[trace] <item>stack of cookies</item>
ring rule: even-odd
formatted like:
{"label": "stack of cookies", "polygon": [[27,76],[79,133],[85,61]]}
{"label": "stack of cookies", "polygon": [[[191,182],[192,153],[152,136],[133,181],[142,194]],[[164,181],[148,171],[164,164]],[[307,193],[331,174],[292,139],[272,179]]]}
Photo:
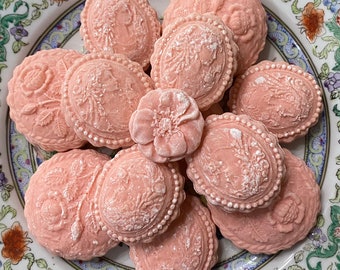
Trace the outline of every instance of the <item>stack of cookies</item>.
{"label": "stack of cookies", "polygon": [[[320,209],[320,189],[315,180],[314,174],[303,161],[282,147],[283,143],[289,143],[308,133],[309,128],[316,124],[322,109],[322,94],[314,78],[300,68],[284,62],[256,61],[264,46],[267,31],[265,12],[259,0],[197,2],[172,0],[165,13],[162,26],[148,0],[104,1],[87,0],[81,16],[81,33],[86,53],[63,49],[41,51],[27,58],[16,68],[8,85],[9,90],[7,101],[10,108],[10,116],[29,142],[47,151],[58,151],[51,159],[44,161],[31,178],[25,197],[25,215],[30,231],[40,243],[52,253],[65,258],[86,260],[103,255],[120,242],[129,245],[131,258],[138,269],[211,269],[218,260],[216,228],[237,246],[253,253],[272,254],[292,246],[306,236],[315,223]],[[99,147],[118,151],[113,158],[98,152]],[[186,188],[185,182],[193,183],[194,193]],[[228,106],[229,112],[220,108]]]}

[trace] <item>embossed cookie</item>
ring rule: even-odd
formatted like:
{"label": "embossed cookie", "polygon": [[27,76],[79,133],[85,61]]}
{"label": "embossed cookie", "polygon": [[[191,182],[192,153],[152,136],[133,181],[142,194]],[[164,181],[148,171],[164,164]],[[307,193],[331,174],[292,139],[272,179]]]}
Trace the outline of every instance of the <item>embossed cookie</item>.
{"label": "embossed cookie", "polygon": [[127,149],[122,150],[110,161],[106,163],[99,179],[100,186],[95,199],[96,218],[102,228],[113,240],[124,242],[129,245],[139,242],[150,242],[152,239],[165,231],[173,220],[178,217],[180,207],[185,197],[183,186],[184,184],[184,179],[179,173],[176,166],[172,163],[164,164],[155,163],[146,158],[138,149],[136,145]]}
{"label": "embossed cookie", "polygon": [[191,196],[187,196],[181,208],[181,215],[172,223],[167,231],[150,243],[145,244],[143,243],[130,246],[130,256],[135,265],[137,270],[158,269],[179,269],[194,270],[201,269],[210,270],[217,261],[217,251],[218,243],[216,233],[215,224],[211,221],[210,213],[207,208],[203,206],[198,198]]}
{"label": "embossed cookie", "polygon": [[140,150],[145,156],[155,162],[163,162],[176,161],[181,159],[195,151],[198,147],[201,140],[204,124],[204,119],[194,99],[189,96],[183,91],[176,89],[157,89],[148,93],[142,97],[136,111],[132,114],[129,124],[129,128],[132,139],[137,143]]}
{"label": "embossed cookie", "polygon": [[237,57],[238,49],[233,39],[233,35],[230,29],[226,27],[220,19],[213,15],[206,14],[202,15],[196,14],[192,14],[186,17],[178,19],[175,23],[165,29],[162,36],[155,44],[155,48],[150,60],[152,65],[151,76],[155,82],[157,88],[176,88],[184,91],[196,100],[201,111],[207,110],[213,104],[221,100],[227,88],[229,88],[233,80],[233,76],[237,67]]}
{"label": "embossed cookie", "polygon": [[8,90],[7,103],[10,109],[10,117],[15,122],[17,130],[24,135],[31,144],[38,146],[47,151],[65,151],[74,148],[81,147],[86,141],[79,139],[74,130],[67,125],[63,114],[60,107],[61,99],[61,87],[66,72],[75,60],[81,57],[81,54],[73,50],[59,49],[37,51],[39,52],[27,57],[14,70],[13,75],[8,84]]}
{"label": "embossed cookie", "polygon": [[200,147],[190,156],[186,159],[188,164],[187,173],[188,177],[193,182],[195,190],[200,194],[205,196],[210,203],[221,206],[227,211],[249,212],[260,207],[267,207],[279,193],[285,171],[283,151],[278,143],[276,136],[269,132],[261,122],[256,121],[245,115],[235,115],[231,113],[225,113],[221,115],[212,115],[207,118],[202,140]]}
{"label": "embossed cookie", "polygon": [[80,33],[83,39],[85,48],[91,52],[97,52],[104,51],[112,53],[119,53],[127,55],[130,59],[139,63],[146,69],[149,65],[150,57],[153,51],[154,44],[160,35],[160,24],[156,13],[147,0],[104,0],[100,1],[92,0],[87,0],[81,15],[81,22]]}
{"label": "embossed cookie", "polygon": [[52,158],[42,163],[31,177],[28,188],[25,194],[25,203],[24,214],[26,218],[29,230],[38,242],[53,254],[68,259],[73,259],[88,260],[95,257],[104,255],[109,249],[117,245],[118,243],[109,238],[107,234],[101,230],[95,219],[93,200],[97,185],[97,177],[108,160],[108,156],[100,154],[93,150],[81,150],[78,149],[54,155]]}
{"label": "embossed cookie", "polygon": [[214,1],[188,0],[186,1],[178,0],[171,0],[169,5],[164,13],[164,18],[162,26],[166,29],[169,25],[175,22],[179,17],[183,17],[195,12],[200,13],[212,13],[220,17],[227,27],[231,29],[234,35],[234,39],[239,49],[238,67],[237,74],[241,74],[249,67],[257,61],[259,54],[264,48],[267,33],[266,14],[264,8],[259,0],[244,0],[236,1],[232,0]]}
{"label": "embossed cookie", "polygon": [[278,136],[280,142],[288,143],[299,137],[306,135],[310,127],[316,124],[322,109],[322,93],[320,88],[312,75],[306,72],[300,67],[283,62],[274,62],[265,60],[249,68],[242,76],[238,77],[230,90],[230,97],[228,103],[230,110],[236,114],[246,114],[257,120],[262,121],[270,131]]}
{"label": "embossed cookie", "polygon": [[112,149],[116,149],[120,147],[125,147],[133,144],[129,132],[128,126],[130,117],[137,107],[140,98],[153,88],[153,83],[150,77],[145,74],[141,66],[137,63],[130,60],[124,55],[116,54],[92,53],[84,56],[73,64],[65,76],[65,82],[63,86],[62,107],[67,123],[72,126],[79,137],[88,141],[93,145],[98,147],[105,146]]}
{"label": "embossed cookie", "polygon": [[287,249],[306,237],[309,232],[315,224],[321,207],[320,200],[320,189],[315,180],[315,176],[312,170],[308,168],[304,161],[296,157],[287,150],[285,150],[286,178],[282,185],[282,190],[277,200],[267,208],[261,209],[257,209],[250,213],[227,213],[221,208],[216,206],[208,205],[215,223],[219,227],[222,234],[233,242],[237,247],[246,249],[252,253],[256,254],[260,253],[273,254],[281,250]]}

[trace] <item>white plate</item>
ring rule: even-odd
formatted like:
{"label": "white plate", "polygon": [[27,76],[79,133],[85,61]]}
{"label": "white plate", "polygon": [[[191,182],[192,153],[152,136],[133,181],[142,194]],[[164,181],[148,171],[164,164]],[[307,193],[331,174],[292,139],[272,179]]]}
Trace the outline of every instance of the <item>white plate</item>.
{"label": "white plate", "polygon": [[[311,2],[300,0],[284,0],[280,1],[262,0],[267,10],[269,31],[267,45],[260,59],[281,59],[301,66],[316,77],[324,92],[324,113],[319,122],[306,137],[288,146],[297,155],[303,157],[308,165],[313,169],[322,188],[322,211],[316,227],[307,238],[290,249],[273,256],[253,255],[236,248],[226,239],[221,239],[219,251],[220,259],[216,269],[288,269],[292,270],[307,269],[340,269],[340,181],[340,108],[339,104],[340,94],[340,17],[338,1],[323,0]],[[8,117],[8,108],[6,104],[7,82],[11,76],[14,67],[22,61],[24,57],[40,49],[48,49],[58,47],[72,48],[81,50],[82,43],[78,32],[80,13],[83,5],[81,1],[45,0],[0,0],[0,143],[0,250],[0,268],[9,269],[133,269],[133,265],[128,256],[127,247],[123,245],[113,249],[105,257],[86,262],[74,261],[70,262],[50,255],[45,249],[39,246],[29,233],[23,215],[24,195],[30,176],[41,162],[35,151],[17,131]],[[168,4],[166,0],[150,0],[160,16]]]}

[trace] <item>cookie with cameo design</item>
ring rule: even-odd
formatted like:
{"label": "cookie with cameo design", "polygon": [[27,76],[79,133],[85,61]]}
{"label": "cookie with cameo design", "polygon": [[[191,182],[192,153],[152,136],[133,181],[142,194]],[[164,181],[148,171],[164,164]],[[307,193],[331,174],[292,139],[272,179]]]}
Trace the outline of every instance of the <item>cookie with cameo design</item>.
{"label": "cookie with cameo design", "polygon": [[322,92],[318,84],[312,75],[302,69],[301,67],[284,62],[274,62],[266,60],[251,67],[242,75],[237,78],[230,90],[228,105],[231,111],[236,114],[246,114],[257,120],[262,121],[270,131],[278,136],[280,142],[284,143],[288,143],[307,134],[309,128],[316,124],[322,111]]}
{"label": "cookie with cameo design", "polygon": [[225,26],[219,17],[209,14],[193,14],[178,19],[175,23],[165,29],[161,37],[155,44],[155,48],[150,60],[152,65],[151,76],[155,82],[156,88],[176,88],[182,90],[195,99],[201,111],[207,110],[213,104],[221,100],[227,88],[231,86],[237,66],[237,60],[238,48],[234,41],[233,35],[230,29]]}
{"label": "cookie with cameo design", "polygon": [[154,163],[144,156],[138,149],[136,145],[120,151],[113,159],[106,163],[99,177],[99,186],[95,200],[95,209],[96,219],[102,229],[115,241],[120,241],[129,245],[141,242],[150,242],[157,236],[166,231],[172,221],[178,217],[181,205],[185,197],[184,187],[184,178],[179,172],[176,165],[172,163]]}
{"label": "cookie with cameo design", "polygon": [[75,131],[79,137],[89,142],[96,147],[106,147],[112,149],[116,149],[123,147],[131,146],[133,142],[130,135],[128,126],[131,115],[136,109],[140,99],[143,96],[149,91],[153,89],[153,82],[149,76],[145,74],[140,64],[132,61],[124,55],[118,54],[96,53],[90,53],[75,61],[66,74],[62,90],[62,110],[64,113],[66,121]]}
{"label": "cookie with cameo design", "polygon": [[178,18],[187,16],[192,13],[211,13],[221,18],[224,24],[231,29],[234,35],[234,39],[239,49],[238,64],[237,74],[241,74],[249,67],[257,61],[260,53],[264,48],[267,34],[267,21],[265,10],[260,0],[242,0],[238,1],[230,0],[214,0],[210,1],[194,0],[180,1],[182,0],[171,0],[170,3],[164,12],[164,18],[162,26],[165,29],[175,22]]}
{"label": "cookie with cameo design", "polygon": [[221,115],[212,115],[207,117],[201,144],[199,148],[191,155],[186,158],[188,164],[187,171],[187,175],[193,183],[195,189],[199,194],[204,195],[211,204],[220,206],[226,211],[232,212],[236,211],[243,212],[250,212],[258,208],[268,207],[278,195],[285,175],[284,153],[278,142],[277,137],[266,129],[262,122],[256,121],[245,115],[237,115],[230,113],[225,113]]}
{"label": "cookie with cameo design", "polygon": [[95,257],[102,256],[119,243],[112,240],[106,233],[102,231],[95,219],[93,199],[97,186],[97,178],[104,165],[109,159],[108,155],[100,154],[94,150],[85,150],[75,149],[67,152],[59,153],[41,164],[31,178],[25,196],[25,204],[24,213],[28,226],[29,231],[39,243],[53,254],[68,259],[89,260]]}
{"label": "cookie with cameo design", "polygon": [[19,132],[23,134],[30,143],[41,148],[46,151],[65,151],[74,148],[78,148],[85,144],[86,141],[79,138],[74,131],[66,123],[64,115],[61,109],[61,89],[65,74],[75,60],[80,58],[81,54],[75,51],[57,48],[59,49],[45,50],[39,51],[32,55],[26,57],[19,65],[15,67],[12,77],[8,83],[8,88],[7,103],[10,109],[9,112],[10,118],[15,122],[16,128]]}
{"label": "cookie with cameo design", "polygon": [[151,160],[155,162],[170,162],[179,160],[192,153],[197,149],[200,143],[203,131],[204,123],[203,117],[194,99],[184,92],[178,89],[157,89],[147,93],[140,101],[136,110],[131,116],[129,124],[129,128],[132,139],[137,143],[140,151]]}
{"label": "cookie with cameo design", "polygon": [[209,204],[208,205],[215,223],[220,229],[223,236],[229,239],[238,247],[255,254],[263,253],[268,254],[274,254],[281,250],[288,249],[306,237],[316,223],[317,216],[321,209],[320,194],[320,188],[315,179],[314,172],[306,165],[304,161],[285,149],[285,162],[287,170],[285,180],[282,185],[282,189],[280,194],[276,200],[267,208],[261,209],[257,209],[250,213],[230,213],[226,212],[220,207]]}
{"label": "cookie with cameo design", "polygon": [[156,12],[151,6],[147,0],[115,0],[111,1],[107,0],[98,1],[94,0],[87,0],[81,15],[81,22],[80,33],[84,43],[84,47],[91,52],[99,52],[103,51],[111,53],[118,53],[127,55],[130,59],[139,63],[145,69],[149,66],[151,53],[152,54],[155,41],[160,37],[160,24]]}
{"label": "cookie with cameo design", "polygon": [[130,256],[135,265],[137,270],[150,269],[183,269],[192,270],[201,269],[210,270],[217,261],[217,255],[218,241],[216,235],[216,230],[215,225],[211,219],[209,210],[201,204],[200,199],[189,194],[183,203],[180,216],[171,224],[166,232],[159,236],[150,243],[143,243],[130,246]]}

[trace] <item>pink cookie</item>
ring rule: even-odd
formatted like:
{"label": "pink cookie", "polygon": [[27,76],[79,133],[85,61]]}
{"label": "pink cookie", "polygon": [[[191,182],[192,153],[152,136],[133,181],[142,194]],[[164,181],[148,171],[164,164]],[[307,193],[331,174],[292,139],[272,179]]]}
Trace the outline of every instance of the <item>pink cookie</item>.
{"label": "pink cookie", "polygon": [[146,69],[149,65],[150,57],[153,51],[154,44],[160,35],[160,24],[156,12],[150,5],[147,0],[103,0],[99,1],[95,0],[87,0],[81,15],[81,22],[80,33],[83,38],[85,48],[91,52],[97,52],[104,51],[112,53],[119,53],[127,55],[130,59],[139,63]]}
{"label": "pink cookie", "polygon": [[8,91],[7,102],[9,106],[11,119],[15,122],[17,130],[24,135],[29,142],[42,148],[47,151],[65,151],[74,148],[80,147],[86,142],[78,138],[75,132],[66,124],[65,119],[60,107],[61,99],[61,87],[66,72],[75,60],[81,57],[81,54],[75,51],[63,49],[52,49],[48,50],[39,51],[33,55],[26,57],[21,64],[16,67],[12,77],[8,84]]}
{"label": "pink cookie", "polygon": [[260,0],[241,0],[237,1],[231,0],[214,0],[210,1],[192,0],[188,0],[184,1],[180,0],[172,0],[164,13],[163,28],[167,28],[179,18],[184,17],[195,12],[203,14],[204,13],[212,13],[220,17],[226,26],[230,28],[234,35],[234,39],[239,49],[238,67],[237,74],[241,74],[249,67],[257,61],[259,54],[264,48],[267,33],[266,14]]}
{"label": "pink cookie", "polygon": [[150,77],[145,74],[141,66],[137,63],[130,60],[124,55],[116,54],[92,53],[84,56],[73,64],[66,74],[63,88],[62,107],[67,123],[72,126],[79,137],[89,141],[93,145],[99,147],[104,146],[113,149],[129,146],[133,144],[128,127],[130,117],[137,107],[140,98],[153,88],[153,83]]}
{"label": "pink cookie", "polygon": [[171,222],[178,217],[180,207],[185,197],[185,193],[183,187],[184,183],[184,179],[178,172],[177,167],[171,163],[165,164],[158,164],[153,162],[148,159],[140,152],[135,145],[127,149],[122,150],[110,161],[106,163],[99,179],[100,186],[95,199],[96,219],[104,231],[115,241],[121,241],[129,245],[139,242],[149,242],[156,236],[166,231]]}
{"label": "pink cookie", "polygon": [[198,198],[188,195],[181,208],[181,215],[172,223],[167,231],[150,243],[144,244],[138,244],[130,246],[130,256],[136,266],[136,270],[163,269],[210,270],[217,261],[217,253],[218,241],[216,235],[215,225],[212,221],[208,209],[202,205]]}
{"label": "pink cookie", "polygon": [[68,152],[56,154],[50,159],[42,163],[31,177],[28,189],[25,194],[25,207],[24,212],[28,225],[29,230],[41,245],[48,249],[51,253],[66,259],[73,259],[88,260],[95,257],[104,255],[109,249],[117,245],[119,242],[112,241],[105,232],[101,231],[100,227],[96,222],[94,211],[93,199],[97,185],[97,177],[108,160],[108,156],[100,154],[93,150],[71,150]]}
{"label": "pink cookie", "polygon": [[287,150],[285,150],[285,162],[287,170],[285,182],[283,184],[281,193],[276,201],[266,209],[258,209],[250,213],[227,213],[222,208],[212,205],[208,205],[215,223],[220,229],[223,236],[231,240],[237,247],[245,249],[255,254],[259,253],[274,254],[281,250],[287,249],[291,247],[299,241],[305,238],[315,224],[321,207],[320,200],[320,189],[315,180],[315,176],[312,170],[308,168],[304,161],[296,157]]}
{"label": "pink cookie", "polygon": [[202,140],[200,147],[190,156],[186,159],[188,164],[187,173],[188,177],[193,182],[195,190],[200,194],[205,196],[210,203],[223,207],[227,211],[231,211],[249,212],[259,207],[267,207],[279,193],[285,171],[283,151],[278,143],[276,136],[269,132],[261,122],[256,121],[245,115],[235,115],[231,113],[225,113],[221,115],[212,115],[207,118]]}
{"label": "pink cookie", "polygon": [[199,107],[202,111],[206,110],[213,104],[221,100],[227,88],[230,88],[237,65],[237,58],[238,48],[233,39],[233,35],[230,29],[226,27],[218,17],[210,14],[192,14],[186,17],[178,19],[175,23],[165,29],[162,36],[155,44],[155,49],[150,61],[152,66],[151,75],[155,82],[157,88],[176,88],[182,90],[195,99]]}
{"label": "pink cookie", "polygon": [[196,150],[200,143],[204,125],[204,120],[197,106],[195,100],[182,91],[177,89],[158,89],[149,92],[141,99],[137,109],[132,115],[130,119],[129,129],[132,139],[137,143],[140,150],[145,156],[155,162],[167,162],[182,159],[185,155],[190,154]]}
{"label": "pink cookie", "polygon": [[241,76],[236,79],[234,84],[230,91],[230,97],[228,105],[233,113],[238,114],[246,114],[257,120],[262,121],[270,131],[278,136],[280,142],[284,143],[288,143],[299,137],[306,135],[310,127],[316,124],[322,109],[322,93],[318,85],[313,76],[306,72],[300,67],[283,62],[262,61],[256,65],[252,66]]}

